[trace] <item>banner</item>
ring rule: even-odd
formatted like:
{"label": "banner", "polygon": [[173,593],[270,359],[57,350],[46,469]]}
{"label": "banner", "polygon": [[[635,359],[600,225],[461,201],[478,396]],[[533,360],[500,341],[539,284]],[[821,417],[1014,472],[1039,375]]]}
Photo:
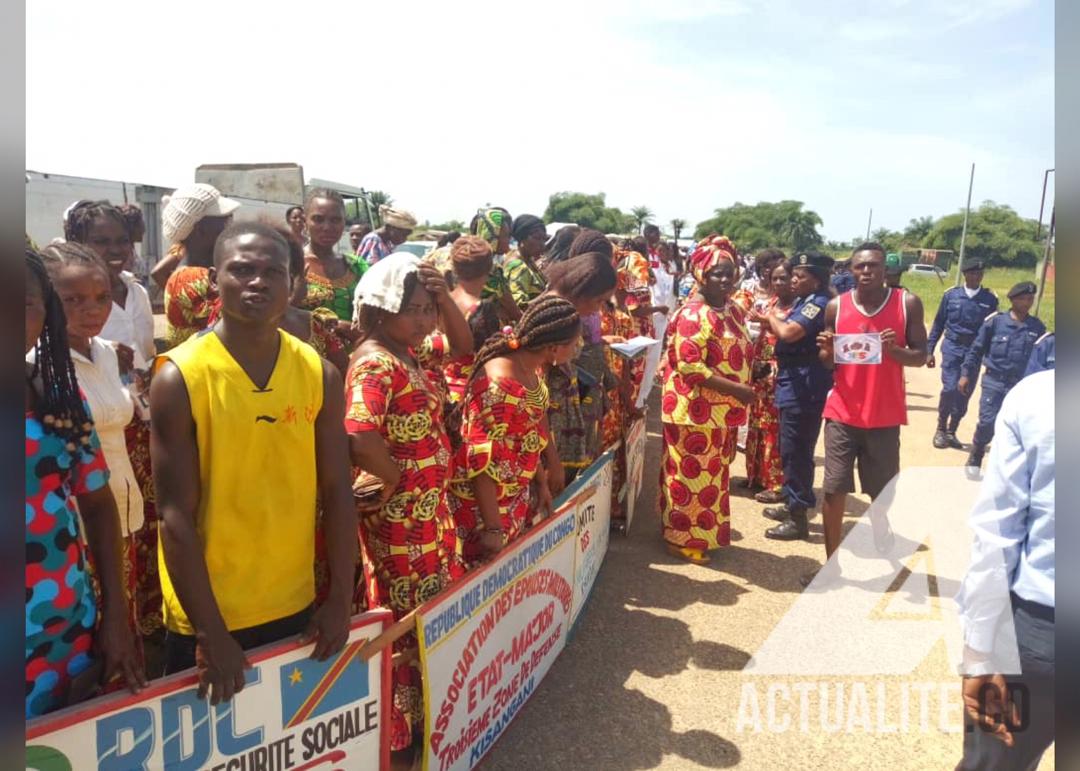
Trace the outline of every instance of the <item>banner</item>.
{"label": "banner", "polygon": [[644,417],[633,423],[629,429],[625,438],[626,456],[626,478],[620,498],[625,500],[626,520],[623,534],[628,534],[633,520],[637,499],[643,483],[646,437],[646,421]]}
{"label": "banner", "polygon": [[26,769],[37,771],[147,771],[163,769],[170,771],[289,771],[389,768],[390,647],[366,662],[356,654],[366,641],[380,634],[393,618],[388,610],[377,610],[354,616],[347,645],[339,655],[322,663],[309,658],[315,644],[300,646],[294,641],[266,646],[247,655],[254,667],[246,672],[246,687],[230,701],[211,707],[209,698],[197,699],[197,679],[193,669],[155,682],[138,695],[119,693],[101,697],[29,722],[26,733]]}
{"label": "banner", "polygon": [[420,608],[417,621],[421,663],[423,668],[425,710],[424,769],[471,769],[478,764],[533,692],[565,645],[574,593],[574,567],[577,526],[577,508],[562,509],[515,542],[484,567],[469,574],[449,590]]}
{"label": "banner", "polygon": [[556,508],[556,514],[572,511],[576,513],[577,523],[572,606],[570,624],[573,628],[590,593],[608,548],[611,519],[611,491],[614,462],[614,451],[608,451],[581,474],[564,494],[565,502]]}

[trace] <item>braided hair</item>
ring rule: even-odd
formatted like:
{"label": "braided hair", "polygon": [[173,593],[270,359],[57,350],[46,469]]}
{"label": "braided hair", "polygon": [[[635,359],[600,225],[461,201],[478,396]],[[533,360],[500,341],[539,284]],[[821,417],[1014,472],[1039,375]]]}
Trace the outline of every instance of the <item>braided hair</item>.
{"label": "braided hair", "polygon": [[[581,320],[573,304],[563,298],[548,294],[537,298],[527,305],[523,315],[509,336],[501,330],[491,335],[475,354],[473,368],[465,387],[466,398],[456,404],[447,414],[448,433],[453,437],[460,437],[462,412],[473,383],[484,370],[486,364],[496,358],[509,356],[515,350],[534,350],[549,345],[561,345],[572,341],[581,333]],[[511,338],[517,342],[517,347],[511,347]]]}
{"label": "braided hair", "polygon": [[601,231],[593,229],[583,229],[571,243],[568,253],[568,259],[584,254],[593,252],[603,254],[611,261],[614,256],[614,246]]}
{"label": "braided hair", "polygon": [[100,218],[111,218],[119,224],[130,237],[132,231],[127,219],[122,211],[105,200],[94,201],[82,200],[72,206],[68,212],[64,222],[64,239],[70,242],[87,243],[94,221]]}
{"label": "braided hair", "polygon": [[568,252],[575,238],[580,234],[582,229],[576,225],[568,225],[559,229],[549,242],[544,256],[541,261],[543,265],[548,266],[568,259]]}
{"label": "braided hair", "polygon": [[79,445],[89,446],[93,423],[80,392],[66,332],[66,319],[61,301],[53,286],[42,255],[28,246],[25,250],[26,269],[41,287],[45,309],[45,321],[41,334],[35,344],[35,363],[29,377],[33,380],[40,378],[41,392],[35,406],[45,430],[66,440],[68,452],[74,452]]}
{"label": "braided hair", "polygon": [[305,198],[304,207],[305,213],[312,205],[315,200],[319,199],[332,201],[337,204],[344,216],[346,209],[344,199],[340,192],[326,187],[320,187],[310,190]]}
{"label": "braided hair", "polygon": [[549,265],[546,270],[546,277],[549,287],[561,295],[574,301],[589,298],[599,297],[616,289],[617,275],[610,256],[595,252],[589,252]]}
{"label": "braided hair", "polygon": [[125,203],[116,207],[124,218],[127,227],[129,238],[134,239],[134,235],[138,233],[145,233],[145,222],[142,210],[137,204]]}

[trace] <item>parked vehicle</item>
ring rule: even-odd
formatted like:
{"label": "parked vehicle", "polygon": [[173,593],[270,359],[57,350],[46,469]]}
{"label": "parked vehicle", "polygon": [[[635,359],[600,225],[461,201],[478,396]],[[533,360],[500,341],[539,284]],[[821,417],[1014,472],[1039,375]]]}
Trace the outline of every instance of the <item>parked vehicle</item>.
{"label": "parked vehicle", "polygon": [[949,274],[943,269],[935,265],[921,264],[912,264],[908,270],[909,273],[921,275],[934,275],[943,280]]}
{"label": "parked vehicle", "polygon": [[436,245],[436,241],[406,241],[395,248],[394,252],[408,252],[422,258],[429,252],[434,249]]}

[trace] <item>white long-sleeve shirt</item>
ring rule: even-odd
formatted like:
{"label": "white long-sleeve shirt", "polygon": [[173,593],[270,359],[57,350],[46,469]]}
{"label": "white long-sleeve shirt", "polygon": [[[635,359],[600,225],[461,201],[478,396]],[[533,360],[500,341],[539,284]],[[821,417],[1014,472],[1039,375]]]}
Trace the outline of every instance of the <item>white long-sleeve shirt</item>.
{"label": "white long-sleeve shirt", "polygon": [[1055,604],[1055,386],[1054,371],[1043,371],[1021,380],[1005,397],[995,425],[995,433],[978,499],[970,515],[974,539],[971,563],[957,596],[966,647],[983,654],[993,650],[996,627],[1010,611],[1009,590],[1026,600],[1053,608]]}

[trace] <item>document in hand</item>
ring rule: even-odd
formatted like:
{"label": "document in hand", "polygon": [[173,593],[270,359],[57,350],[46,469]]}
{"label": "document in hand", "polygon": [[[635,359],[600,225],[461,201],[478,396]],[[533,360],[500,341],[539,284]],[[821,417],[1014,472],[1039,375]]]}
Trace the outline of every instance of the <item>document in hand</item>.
{"label": "document in hand", "polygon": [[610,345],[611,349],[623,356],[627,358],[635,358],[651,347],[660,343],[656,340],[645,336],[637,336],[625,342]]}

